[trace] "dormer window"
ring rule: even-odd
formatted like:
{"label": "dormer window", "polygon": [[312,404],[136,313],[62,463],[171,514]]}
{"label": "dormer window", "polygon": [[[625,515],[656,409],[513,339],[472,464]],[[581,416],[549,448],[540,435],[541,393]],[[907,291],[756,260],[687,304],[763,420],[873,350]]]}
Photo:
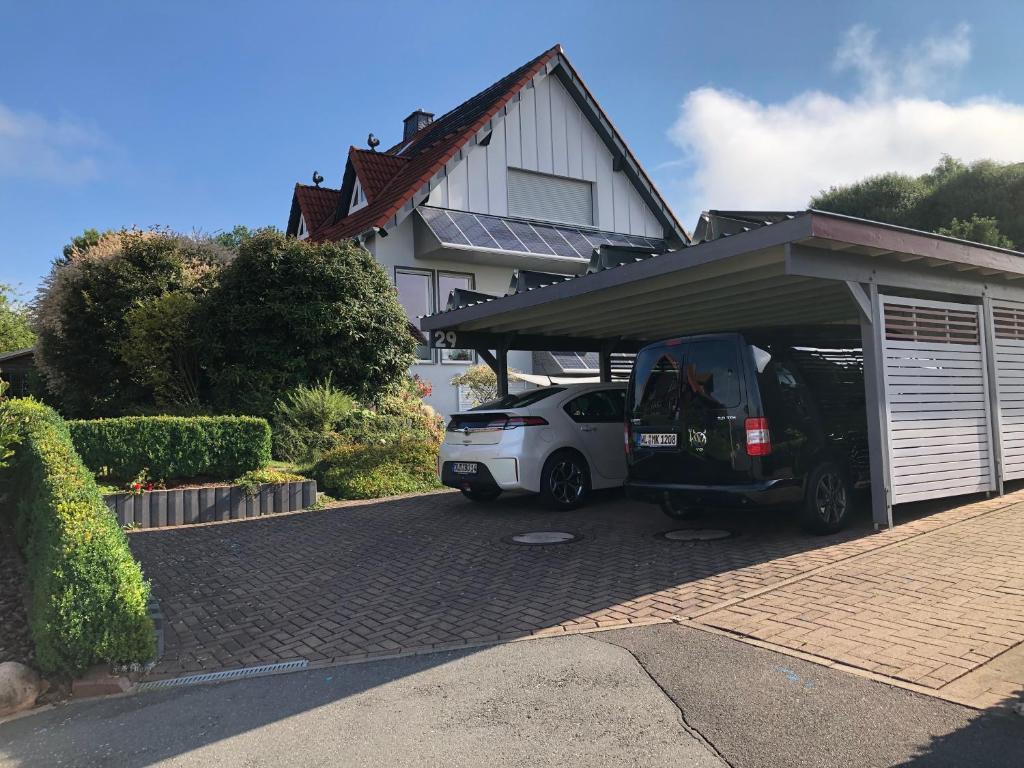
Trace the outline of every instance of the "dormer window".
{"label": "dormer window", "polygon": [[309,234],[304,217],[304,215],[300,215],[297,231],[296,235],[297,239],[304,239],[308,238]]}
{"label": "dormer window", "polygon": [[360,182],[357,179],[353,192],[350,207],[350,211],[353,211],[364,206],[367,201]]}

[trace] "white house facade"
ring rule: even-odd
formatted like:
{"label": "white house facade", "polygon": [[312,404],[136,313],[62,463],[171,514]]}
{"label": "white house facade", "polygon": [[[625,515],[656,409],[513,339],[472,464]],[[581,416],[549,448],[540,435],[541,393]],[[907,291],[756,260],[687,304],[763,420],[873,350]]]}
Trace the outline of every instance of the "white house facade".
{"label": "white house facade", "polygon": [[[404,121],[402,142],[382,152],[371,135],[370,150],[351,148],[340,188],[296,185],[287,233],[316,240],[356,239],[389,273],[413,326],[419,317],[444,308],[453,289],[485,296],[504,295],[517,272],[541,283],[584,272],[594,248],[604,245],[629,246],[645,252],[663,252],[689,242],[689,237],[572,67],[560,46],[556,46],[439,118],[418,109]],[[428,402],[444,416],[460,408],[459,392],[449,380],[477,358],[473,351],[434,348],[421,336],[413,372],[433,387]],[[558,354],[509,352],[508,367],[521,372],[570,377],[598,375],[591,355]]]}

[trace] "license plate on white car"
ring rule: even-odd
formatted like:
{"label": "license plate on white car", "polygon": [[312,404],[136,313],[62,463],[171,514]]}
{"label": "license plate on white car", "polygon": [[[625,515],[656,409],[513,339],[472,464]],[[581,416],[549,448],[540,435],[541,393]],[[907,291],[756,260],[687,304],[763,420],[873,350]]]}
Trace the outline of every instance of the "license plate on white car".
{"label": "license plate on white car", "polygon": [[476,462],[454,462],[452,468],[454,473],[459,474],[476,474],[478,465]]}
{"label": "license plate on white car", "polygon": [[642,433],[638,435],[638,445],[642,447],[676,447],[678,438],[676,433]]}

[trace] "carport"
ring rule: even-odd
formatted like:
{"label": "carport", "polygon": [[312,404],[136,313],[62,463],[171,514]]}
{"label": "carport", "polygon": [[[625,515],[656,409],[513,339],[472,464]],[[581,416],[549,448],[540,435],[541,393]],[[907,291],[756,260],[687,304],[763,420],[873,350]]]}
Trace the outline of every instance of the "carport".
{"label": "carport", "polygon": [[874,522],[891,527],[893,504],[977,492],[1002,492],[1002,482],[1024,474],[1024,254],[898,227],[812,210],[799,212],[711,212],[704,215],[691,246],[665,253],[608,245],[595,249],[586,273],[574,278],[520,270],[505,297],[497,297],[466,291],[452,291],[446,311],[420,319],[433,347],[472,348],[497,372],[500,390],[507,391],[508,350],[599,351],[603,379],[611,378],[613,353],[634,352],[648,342],[687,334],[789,325],[860,324],[863,350]]}

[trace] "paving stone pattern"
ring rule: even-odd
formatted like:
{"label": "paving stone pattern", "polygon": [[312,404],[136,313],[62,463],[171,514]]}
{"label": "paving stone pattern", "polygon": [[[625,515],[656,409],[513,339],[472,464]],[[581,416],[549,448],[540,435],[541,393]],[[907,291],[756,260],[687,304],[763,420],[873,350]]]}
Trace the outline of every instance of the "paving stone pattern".
{"label": "paving stone pattern", "polygon": [[[736,538],[696,543],[669,542],[656,535],[677,526],[652,507],[612,496],[570,513],[545,513],[529,498],[504,498],[491,505],[476,505],[451,492],[400,499],[347,505],[318,512],[177,529],[132,532],[130,540],[166,616],[166,654],[151,674],[161,677],[302,658],[315,662],[345,661],[521,638],[690,618],[757,637],[763,624],[774,643],[803,642],[828,650],[832,640],[871,650],[842,659],[852,664],[883,664],[882,671],[929,668],[917,682],[935,686],[951,674],[945,667],[981,663],[1024,631],[1024,607],[1020,602],[1020,511],[996,512],[1024,495],[951,506],[943,511],[919,507],[904,514],[913,518],[890,531],[873,534],[868,521],[836,536],[816,537],[800,533],[787,515],[723,513],[687,525],[730,527]],[[530,530],[565,530],[583,535],[582,541],[545,548],[504,543],[503,537]],[[934,619],[954,624],[945,634],[908,623],[919,620],[914,603],[925,600]],[[818,602],[833,606],[868,601],[844,625]],[[965,614],[959,622],[941,607],[943,594]],[[782,612],[793,601],[799,612]],[[972,621],[973,635],[960,630]],[[884,642],[899,631],[899,642]],[[931,641],[945,650],[931,652]]]}

